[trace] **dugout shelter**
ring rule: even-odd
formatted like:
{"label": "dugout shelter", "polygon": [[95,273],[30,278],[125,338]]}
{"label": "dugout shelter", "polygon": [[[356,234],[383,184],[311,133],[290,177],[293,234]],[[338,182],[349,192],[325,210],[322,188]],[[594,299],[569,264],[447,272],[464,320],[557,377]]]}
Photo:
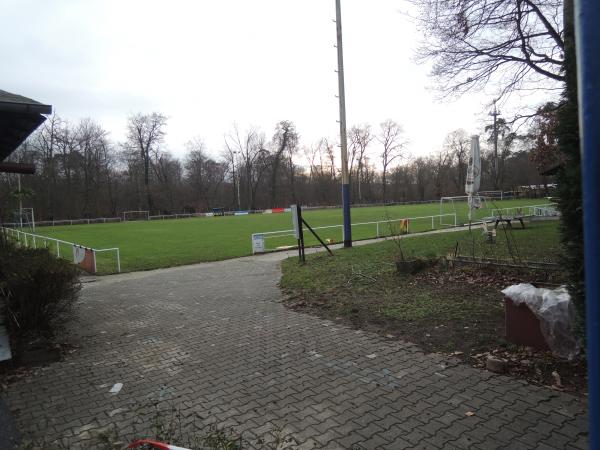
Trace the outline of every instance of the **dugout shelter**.
{"label": "dugout shelter", "polygon": [[23,141],[40,125],[46,120],[45,115],[52,113],[52,107],[23,96],[0,90],[0,171],[11,173],[26,173],[30,174],[34,173],[34,169],[33,165],[3,162],[12,152],[16,150]]}

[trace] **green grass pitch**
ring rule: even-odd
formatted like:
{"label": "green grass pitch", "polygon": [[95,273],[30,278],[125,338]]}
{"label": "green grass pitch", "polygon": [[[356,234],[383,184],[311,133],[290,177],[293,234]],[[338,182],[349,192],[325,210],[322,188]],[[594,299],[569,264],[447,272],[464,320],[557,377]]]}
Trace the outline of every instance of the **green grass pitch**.
{"label": "green grass pitch", "polygon": [[[60,239],[97,249],[119,247],[121,256],[121,268],[123,272],[158,268],[245,256],[252,254],[251,233],[285,230],[292,229],[290,213],[277,214],[254,214],[250,215],[147,221],[136,221],[116,223],[47,227],[36,227],[36,234]],[[429,204],[352,208],[352,224],[410,217],[435,215],[440,213],[440,203]],[[342,224],[341,209],[304,210],[303,217],[313,227]],[[492,208],[501,208],[548,203],[543,199],[489,201],[486,208],[476,211],[476,217],[490,216]],[[98,254],[98,268],[101,273],[114,272],[116,268],[114,253]],[[353,226],[353,240],[374,238],[376,231],[375,225]],[[467,203],[458,201],[453,207],[450,203],[444,206],[444,212],[452,212],[456,209],[459,224],[467,222]],[[342,228],[338,227],[318,231],[322,238],[338,242],[342,241]],[[293,236],[265,240],[268,249],[295,244]],[[410,232],[431,230],[431,219],[413,220],[409,225]],[[380,234],[390,234],[389,225],[381,224]],[[70,255],[71,249],[63,244],[60,251],[64,255]],[[307,244],[315,244],[315,240],[308,236]],[[435,228],[443,227],[436,218]],[[49,242],[48,247],[54,251],[55,245]]]}

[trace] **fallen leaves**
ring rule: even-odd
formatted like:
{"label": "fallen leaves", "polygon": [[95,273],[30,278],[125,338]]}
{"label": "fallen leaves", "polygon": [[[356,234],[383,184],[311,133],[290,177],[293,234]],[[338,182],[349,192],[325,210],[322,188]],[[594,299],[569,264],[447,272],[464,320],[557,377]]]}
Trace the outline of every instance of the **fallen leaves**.
{"label": "fallen leaves", "polygon": [[577,360],[570,362],[558,359],[548,351],[537,351],[529,347],[518,347],[509,349],[492,349],[488,351],[470,355],[469,359],[474,367],[485,368],[488,357],[500,358],[507,361],[507,373],[514,377],[525,379],[531,383],[544,386],[553,390],[585,393],[587,382],[587,375],[585,361]]}

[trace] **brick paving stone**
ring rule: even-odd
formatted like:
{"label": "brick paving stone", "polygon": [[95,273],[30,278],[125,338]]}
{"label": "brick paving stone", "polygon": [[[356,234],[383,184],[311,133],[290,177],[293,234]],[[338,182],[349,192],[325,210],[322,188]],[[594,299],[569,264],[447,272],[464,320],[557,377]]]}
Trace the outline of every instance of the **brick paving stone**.
{"label": "brick paving stone", "polygon": [[489,436],[490,440],[494,441],[498,441],[502,442],[506,444],[513,443],[517,437],[521,436],[524,432],[524,431],[520,433],[506,427],[504,427],[497,432]]}
{"label": "brick paving stone", "polygon": [[414,445],[417,445],[425,439],[431,436],[428,432],[425,431],[421,428],[415,428],[410,432],[404,435],[403,438],[404,439]]}
{"label": "brick paving stone", "polygon": [[359,443],[361,446],[368,449],[374,449],[389,448],[390,442],[382,437],[380,434],[375,434],[366,440]]}
{"label": "brick paving stone", "polygon": [[589,448],[589,440],[587,435],[579,435],[574,442],[567,444],[566,448],[571,450],[571,448],[584,450]]}
{"label": "brick paving stone", "polygon": [[[275,429],[296,440],[299,448],[462,448],[491,448],[518,443],[524,448],[539,446],[584,448],[587,441],[586,401],[472,368],[440,355],[427,355],[411,343],[387,339],[287,309],[281,302],[279,260],[286,254],[274,254],[160,270],[97,278],[93,283],[85,283],[81,294],[78,319],[70,325],[70,340],[79,350],[15,382],[2,394],[25,438],[61,443],[64,448],[93,448],[97,432],[112,425],[124,443],[129,437],[150,434],[157,409],[175,408],[183,427],[196,433],[204,433],[208,426],[231,426],[249,441],[249,448],[260,448],[257,437],[271,438]],[[117,381],[124,384],[119,394],[108,394]],[[471,409],[476,414],[467,421],[463,413]]]}
{"label": "brick paving stone", "polygon": [[366,440],[363,436],[356,434],[348,435],[334,439],[333,443],[334,443],[345,449],[351,448],[355,445]]}

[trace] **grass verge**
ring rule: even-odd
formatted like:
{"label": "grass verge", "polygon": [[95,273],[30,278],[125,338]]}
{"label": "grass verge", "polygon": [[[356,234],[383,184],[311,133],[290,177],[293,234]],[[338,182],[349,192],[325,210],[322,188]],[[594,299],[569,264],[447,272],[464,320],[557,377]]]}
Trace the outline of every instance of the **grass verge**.
{"label": "grass verge", "polygon": [[[333,257],[323,254],[310,255],[305,265],[300,265],[296,259],[290,258],[282,263],[283,274],[280,284],[286,293],[286,303],[293,308],[383,334],[390,338],[400,338],[421,345],[426,351],[452,354],[478,366],[482,356],[492,352],[508,352],[518,355],[516,365],[522,360],[543,360],[542,369],[533,363],[524,370],[520,365],[515,374],[542,384],[553,384],[552,372],[558,369],[562,372],[562,384],[578,391],[584,385],[585,365],[559,362],[545,355],[520,355],[521,350],[504,341],[504,310],[501,289],[515,283],[526,282],[557,284],[563,281],[561,273],[553,270],[528,270],[509,268],[469,266],[453,269],[438,265],[415,275],[397,273],[395,265],[399,252],[397,242],[388,241],[380,243],[336,251]],[[469,231],[405,238],[399,239],[403,254],[418,258],[433,258],[455,253],[495,259],[505,259],[517,264],[527,261],[557,262],[561,253],[557,222],[536,222],[526,224],[526,229],[499,230],[495,243],[489,244],[479,228]]]}

